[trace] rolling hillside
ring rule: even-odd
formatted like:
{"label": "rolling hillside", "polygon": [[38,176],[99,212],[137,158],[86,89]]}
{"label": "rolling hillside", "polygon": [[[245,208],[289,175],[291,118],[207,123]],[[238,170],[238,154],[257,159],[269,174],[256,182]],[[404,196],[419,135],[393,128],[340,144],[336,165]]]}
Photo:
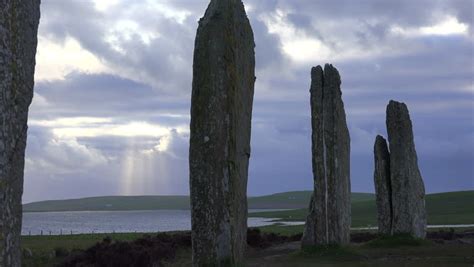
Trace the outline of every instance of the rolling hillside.
{"label": "rolling hillside", "polygon": [[[460,192],[455,192],[432,194],[426,196],[426,206],[428,214],[428,224],[434,225],[449,224],[474,224],[474,191],[462,191]],[[376,226],[376,208],[374,199],[359,200],[352,200],[352,225],[355,227],[370,226]],[[249,216],[257,217],[276,218],[286,221],[304,221],[307,214],[307,209],[298,209],[283,211],[278,211],[253,213]]]}
{"label": "rolling hillside", "polygon": [[[119,197],[97,197],[80,199],[47,201],[37,202],[24,205],[24,212],[67,211],[144,210],[169,209],[189,209],[189,196],[121,196]],[[462,191],[427,195],[426,200],[426,205],[428,212],[428,220],[430,224],[474,224],[474,191]],[[249,209],[292,209],[286,211],[264,212],[254,213],[249,215],[256,217],[280,218],[284,220],[303,221],[306,217],[311,191],[297,191],[295,192],[287,192],[258,197],[249,197]],[[352,193],[352,215],[353,225],[361,226],[376,225],[376,208],[373,194],[365,193]]]}
{"label": "rolling hillside", "polygon": [[189,196],[106,196],[104,197],[96,197],[77,199],[44,201],[31,203],[23,205],[23,212],[67,211],[106,211],[129,210],[154,210],[165,209],[172,210],[189,209]]}
{"label": "rolling hillside", "polygon": [[[189,196],[107,196],[105,197],[96,197],[77,199],[44,201],[25,204],[23,208],[25,212],[69,211],[103,211],[132,210],[153,210],[166,209],[170,210],[189,209]],[[308,206],[311,194],[311,191],[296,191],[294,192],[289,192],[274,194],[266,196],[254,197],[249,197],[249,209],[296,209],[305,208]],[[374,195],[369,193],[353,193],[352,197],[354,202],[357,202],[374,199]]]}
{"label": "rolling hillside", "polygon": [[[290,209],[307,208],[311,197],[311,191],[296,191],[294,192],[289,192],[274,194],[266,196],[258,197],[249,197],[249,207],[256,209]],[[357,202],[369,200],[374,200],[375,198],[374,194],[368,193],[352,193],[352,202]]]}

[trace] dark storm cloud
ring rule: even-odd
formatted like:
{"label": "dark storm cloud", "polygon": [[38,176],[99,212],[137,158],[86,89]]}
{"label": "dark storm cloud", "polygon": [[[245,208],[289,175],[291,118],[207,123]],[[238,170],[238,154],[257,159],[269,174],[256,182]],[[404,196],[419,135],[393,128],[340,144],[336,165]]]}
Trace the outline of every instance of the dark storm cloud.
{"label": "dark storm cloud", "polygon": [[465,16],[466,23],[473,23],[466,20],[472,16],[472,1],[466,0],[456,0],[452,1],[438,0],[421,0],[413,1],[409,0],[389,1],[380,1],[366,0],[358,1],[346,0],[330,1],[318,0],[314,1],[300,0],[288,1],[280,0],[277,5],[271,4],[272,7],[276,7],[311,16],[315,20],[335,19],[336,18],[346,20],[357,20],[368,21],[374,18],[393,24],[397,24],[403,26],[423,26],[437,21],[437,16],[444,15],[451,13],[456,16],[459,12]]}
{"label": "dark storm cloud", "polygon": [[271,68],[273,66],[282,64],[283,60],[284,60],[282,55],[278,46],[279,41],[278,37],[274,34],[269,33],[267,28],[265,24],[260,20],[252,19],[251,21],[254,32],[256,45],[256,66],[258,70],[263,70],[267,68]]}
{"label": "dark storm cloud", "polygon": [[[154,82],[157,89],[164,91],[177,91],[182,93],[190,84],[191,69],[187,64],[192,56],[193,33],[196,27],[193,25],[181,24],[174,20],[147,9],[145,3],[133,2],[120,2],[120,5],[106,12],[100,12],[95,9],[93,1],[74,1],[46,1],[42,8],[44,17],[40,29],[40,34],[62,41],[69,37],[78,40],[81,46],[112,66],[124,75],[135,80],[145,80],[149,82]],[[154,33],[159,33],[159,37],[151,37],[148,44],[143,39],[138,32],[129,32],[127,36],[122,36],[120,27],[114,30],[110,28],[119,20],[132,21],[140,28]],[[114,45],[107,40],[108,35],[116,38],[115,42],[119,45],[119,50],[114,49]]]}
{"label": "dark storm cloud", "polygon": [[32,117],[38,119],[64,116],[67,117],[82,116],[99,117],[116,117],[126,119],[149,120],[150,122],[168,120],[172,121],[179,119],[168,116],[166,114],[181,115],[185,120],[189,112],[189,100],[185,97],[179,97],[167,94],[159,94],[153,90],[151,86],[113,75],[105,74],[88,74],[76,72],[66,76],[64,80],[46,81],[38,82],[35,87],[36,93],[45,98],[50,105],[38,108],[33,104]]}
{"label": "dark storm cloud", "polygon": [[[191,83],[192,59],[195,32],[197,28],[197,22],[204,12],[208,1],[163,1],[163,3],[178,8],[184,8],[189,14],[182,23],[167,17],[153,9],[146,8],[146,4],[140,1],[134,2],[120,2],[109,11],[104,13],[96,10],[92,1],[84,1],[75,0],[66,2],[60,1],[47,1],[43,6],[43,19],[40,30],[44,35],[64,42],[69,37],[77,39],[83,47],[118,70],[119,73],[130,79],[151,82],[154,89],[177,94],[189,94],[189,87]],[[268,32],[266,25],[258,18],[259,14],[250,15],[257,45],[256,50],[257,64],[262,70],[271,64],[277,64],[283,60],[277,36]],[[112,25],[119,20],[130,20],[135,22],[140,29],[145,29],[154,33],[159,33],[159,37],[151,37],[149,43],[145,43],[137,32],[126,38],[120,37],[116,40],[122,52],[117,51],[106,39]]]}
{"label": "dark storm cloud", "polygon": [[[312,189],[309,92],[311,67],[330,59],[342,74],[343,96],[352,140],[351,171],[353,191],[373,191],[373,144],[376,134],[385,134],[385,109],[390,98],[408,103],[414,126],[416,146],[421,169],[428,192],[474,189],[474,122],[473,77],[473,3],[469,0],[445,1],[441,0],[397,1],[247,0],[246,4],[254,31],[256,45],[257,77],[252,136],[252,156],[250,164],[249,195],[255,195],[292,190]],[[36,97],[31,110],[32,121],[39,121],[79,117],[110,118],[106,125],[121,125],[138,121],[173,129],[188,124],[192,74],[192,53],[197,22],[204,12],[208,1],[180,0],[162,0],[153,2],[162,6],[157,8],[142,1],[120,1],[105,11],[97,11],[92,1],[65,1],[47,0],[43,2],[40,34],[50,40],[61,43],[72,37],[110,68],[105,74],[73,72],[59,80],[37,82]],[[187,169],[188,133],[175,130],[164,136],[158,134],[139,137],[104,135],[63,139],[54,134],[54,127],[36,123],[30,127],[25,197],[29,200],[111,194],[184,194],[188,192]],[[269,18],[277,16],[282,11],[285,27],[307,38],[319,41],[333,52],[329,58],[323,56],[296,63],[284,50],[284,36],[270,30]],[[394,34],[394,26],[408,31],[439,24],[452,16],[468,27],[468,32],[448,35]],[[135,169],[137,187],[128,188],[123,184],[132,165]],[[130,22],[138,28],[134,31],[126,28]],[[146,172],[138,172],[144,166],[154,166]],[[130,155],[134,155],[138,160],[130,162]],[[52,196],[47,192],[63,192]],[[79,170],[74,162],[81,162]]]}

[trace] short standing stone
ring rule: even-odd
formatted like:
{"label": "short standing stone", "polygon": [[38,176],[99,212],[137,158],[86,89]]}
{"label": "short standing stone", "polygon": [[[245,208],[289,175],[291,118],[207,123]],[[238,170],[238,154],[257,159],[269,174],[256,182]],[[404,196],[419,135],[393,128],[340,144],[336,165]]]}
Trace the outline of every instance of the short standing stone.
{"label": "short standing stone", "polygon": [[426,237],[426,226],[425,191],[424,184],[418,167],[417,154],[415,148],[412,124],[407,107],[404,103],[400,103],[395,101],[390,101],[387,110],[387,116],[386,120],[390,152],[390,167],[392,190],[393,216],[393,233],[408,233],[415,237],[422,238]]}
{"label": "short standing stone", "polygon": [[204,17],[200,20],[195,43],[191,119],[190,156],[189,154],[192,224],[193,265],[198,266],[206,266],[237,265],[241,264],[246,246],[247,220],[247,182],[250,147],[251,120],[255,78],[255,61],[253,33],[241,0],[211,0]]}
{"label": "short standing stone", "polygon": [[391,235],[392,231],[392,206],[390,170],[390,156],[386,140],[382,136],[378,135],[376,139],[374,147],[374,161],[375,163],[374,180],[376,196],[377,216],[378,222],[378,232],[385,235]]}
{"label": "short standing stone", "polygon": [[350,240],[351,208],[350,171],[350,139],[349,132],[347,127],[341,89],[340,90],[341,80],[338,71],[332,65],[326,64],[324,70],[319,66],[312,69],[311,100],[312,126],[312,161],[314,181],[314,191],[310,206],[310,211],[306,221],[305,229],[301,245],[342,244],[347,244]]}

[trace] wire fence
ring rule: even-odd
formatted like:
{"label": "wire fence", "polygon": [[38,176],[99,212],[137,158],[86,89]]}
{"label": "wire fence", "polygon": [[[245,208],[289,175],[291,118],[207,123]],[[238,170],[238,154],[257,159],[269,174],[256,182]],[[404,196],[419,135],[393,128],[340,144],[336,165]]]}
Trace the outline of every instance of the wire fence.
{"label": "wire fence", "polygon": [[[51,230],[38,230],[34,231],[30,230],[22,232],[22,236],[57,236],[74,235],[95,234],[107,234],[128,233],[142,233],[135,230],[122,230],[118,231],[112,230],[112,231],[90,230],[72,230],[60,229],[55,231]],[[152,232],[146,232],[149,233],[158,233],[162,231],[154,231]]]}

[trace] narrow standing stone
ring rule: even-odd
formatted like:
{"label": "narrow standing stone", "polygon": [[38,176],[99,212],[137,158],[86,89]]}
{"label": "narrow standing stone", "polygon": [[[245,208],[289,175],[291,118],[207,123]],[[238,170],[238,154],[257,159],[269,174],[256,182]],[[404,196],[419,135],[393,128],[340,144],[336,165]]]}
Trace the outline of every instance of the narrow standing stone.
{"label": "narrow standing stone", "polygon": [[392,235],[392,219],[393,215],[392,206],[392,196],[390,172],[390,156],[386,140],[382,136],[378,135],[375,142],[374,149],[374,161],[375,163],[374,180],[376,196],[376,200],[378,224],[378,230],[380,234],[388,235]]}
{"label": "narrow standing stone", "polygon": [[350,242],[351,208],[350,171],[350,139],[349,132],[347,127],[341,89],[340,90],[341,81],[338,71],[332,65],[326,64],[324,70],[319,66],[312,69],[311,99],[312,125],[312,143],[314,187],[314,191],[310,206],[310,210],[306,223],[301,245],[346,244]]}
{"label": "narrow standing stone", "polygon": [[255,77],[255,61],[253,33],[241,0],[211,0],[204,17],[200,20],[195,43],[193,74],[193,85],[191,115],[190,158],[190,180],[192,223],[193,265],[198,266],[216,266],[229,264],[236,265],[241,264],[246,246],[247,220],[247,182],[250,147],[251,122]]}
{"label": "narrow standing stone", "polygon": [[37,33],[40,15],[40,0],[0,0],[0,266],[21,266],[21,251],[20,240],[22,220],[22,206],[21,201],[23,190],[24,160],[27,135],[27,129],[28,109],[33,97],[35,58],[37,43]]}
{"label": "narrow standing stone", "polygon": [[418,166],[413,134],[412,125],[407,107],[404,103],[400,103],[395,101],[391,101],[387,107],[387,116],[386,120],[389,144],[390,148],[390,169],[392,189],[393,217],[393,233],[407,233],[419,238],[425,238],[426,234],[426,225],[425,190],[423,181]]}

